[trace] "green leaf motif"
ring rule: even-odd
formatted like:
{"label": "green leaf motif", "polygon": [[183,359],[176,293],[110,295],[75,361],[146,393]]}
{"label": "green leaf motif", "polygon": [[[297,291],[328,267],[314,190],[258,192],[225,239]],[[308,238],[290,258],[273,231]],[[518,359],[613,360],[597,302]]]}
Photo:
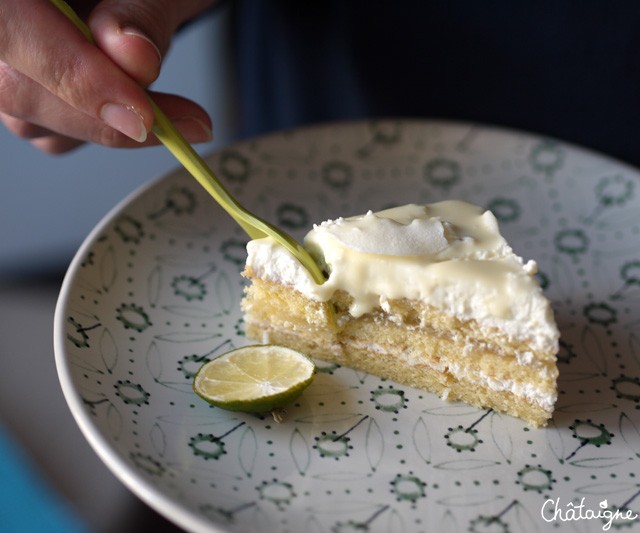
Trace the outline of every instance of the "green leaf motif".
{"label": "green leaf motif", "polygon": [[628,462],[630,459],[626,457],[593,457],[591,458],[587,458],[570,461],[568,463],[576,467],[589,468],[609,468],[623,464]]}
{"label": "green leaf motif", "polygon": [[190,305],[167,305],[162,307],[162,309],[177,316],[188,318],[205,320],[219,317],[222,314],[218,312],[213,312],[214,307],[209,307]]}
{"label": "green leaf motif", "polygon": [[313,474],[313,478],[321,481],[325,481],[333,483],[351,483],[369,479],[372,474],[368,471],[330,471],[317,474]]}
{"label": "green leaf motif", "polygon": [[439,401],[435,406],[424,409],[423,412],[432,415],[448,417],[459,416],[466,416],[476,414],[479,412],[477,408],[461,403],[451,403],[443,404]]}
{"label": "green leaf motif", "polygon": [[365,444],[366,455],[370,466],[373,471],[375,471],[382,460],[384,453],[384,436],[379,425],[374,418],[370,418],[369,421],[366,433]]}
{"label": "green leaf motif", "polygon": [[146,361],[146,365],[152,377],[157,381],[161,378],[162,372],[162,357],[160,351],[156,342],[152,341],[150,344],[145,357]]}
{"label": "green leaf motif", "polygon": [[229,413],[223,410],[215,410],[215,411],[197,415],[187,415],[183,414],[169,415],[169,414],[158,417],[158,421],[164,424],[198,428],[200,427],[213,426],[222,423],[227,424],[230,418]]}
{"label": "green leaf motif", "polygon": [[108,372],[112,373],[118,362],[118,348],[113,335],[108,328],[105,327],[100,338],[99,347],[101,358],[104,365]]}
{"label": "green leaf motif", "polygon": [[621,413],[619,419],[619,431],[621,436],[624,441],[634,453],[636,457],[640,457],[640,430],[631,418],[625,413]]}
{"label": "green leaf motif", "polygon": [[117,260],[115,251],[113,246],[108,246],[100,260],[99,266],[101,285],[103,290],[108,291],[114,284],[117,278]]}
{"label": "green leaf motif", "polygon": [[242,433],[239,440],[238,451],[238,457],[241,468],[248,477],[251,477],[256,464],[256,460],[258,449],[258,444],[255,432],[251,426],[247,426]]}
{"label": "green leaf motif", "polygon": [[562,432],[555,424],[553,420],[551,420],[545,432],[547,443],[550,449],[554,455],[560,462],[564,461],[567,452],[566,451],[565,444],[562,438]]}
{"label": "green leaf motif", "polygon": [[157,335],[154,338],[158,340],[173,343],[193,343],[206,341],[221,337],[221,334],[217,333],[186,331],[176,331]]}
{"label": "green leaf motif", "polygon": [[505,460],[510,464],[513,452],[513,440],[511,432],[508,429],[503,416],[495,412],[491,413],[491,433],[492,439],[496,447]]}
{"label": "green leaf motif", "polygon": [[112,436],[114,440],[118,441],[122,434],[123,426],[123,422],[122,417],[118,409],[110,402],[109,403],[106,412],[106,417],[107,425]]}
{"label": "green leaf motif", "polygon": [[609,495],[633,492],[637,491],[637,484],[630,482],[601,482],[578,487],[574,490],[579,494],[598,495],[609,496]]}
{"label": "green leaf motif", "polygon": [[302,475],[306,473],[311,463],[311,451],[309,445],[302,432],[296,427],[292,433],[289,443],[289,447],[292,458],[298,472]]}
{"label": "green leaf motif", "polygon": [[447,461],[434,465],[434,468],[443,470],[456,471],[479,470],[477,469],[491,468],[501,464],[500,462],[494,460],[484,459],[468,459],[464,460],[457,460]]}
{"label": "green leaf motif", "polygon": [[157,265],[150,273],[147,280],[147,287],[148,299],[149,303],[152,307],[158,304],[161,296],[163,283],[163,269],[161,265]]}
{"label": "green leaf motif", "polygon": [[412,441],[416,451],[420,457],[424,460],[425,463],[430,464],[431,460],[431,443],[427,425],[423,417],[419,416],[412,430]]}
{"label": "green leaf motif", "polygon": [[[555,411],[570,414],[576,414],[593,413],[615,409],[615,408],[611,403],[595,402],[582,402],[566,405],[557,405]],[[589,375],[593,377],[593,374]]]}
{"label": "green leaf motif", "polygon": [[[325,426],[326,425],[331,425],[340,422],[352,421],[361,417],[360,413],[336,412],[338,413],[326,413],[314,414],[306,416],[297,417],[294,422],[303,423],[316,424]],[[306,390],[304,395],[309,396],[309,394]]]}
{"label": "green leaf motif", "polygon": [[156,422],[153,425],[150,431],[150,441],[153,447],[156,452],[160,457],[164,457],[167,449],[167,438],[165,433],[161,425]]}
{"label": "green leaf motif", "polygon": [[216,307],[220,307],[225,314],[229,313],[236,304],[239,299],[240,295],[237,295],[231,283],[228,275],[225,271],[221,271],[221,273],[216,277],[215,284]]}
{"label": "green leaf motif", "polygon": [[586,354],[597,370],[600,375],[607,375],[607,357],[605,351],[604,351],[599,337],[590,326],[585,326],[582,331],[581,338],[584,353]]}

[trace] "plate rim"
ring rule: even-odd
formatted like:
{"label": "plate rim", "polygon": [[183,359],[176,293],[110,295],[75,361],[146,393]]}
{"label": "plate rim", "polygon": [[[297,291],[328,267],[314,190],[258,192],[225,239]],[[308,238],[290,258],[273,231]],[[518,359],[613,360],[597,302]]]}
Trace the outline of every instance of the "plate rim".
{"label": "plate rim", "polygon": [[177,167],[155,178],[133,190],[111,208],[107,212],[85,238],[74,255],[64,276],[54,310],[53,331],[54,359],[58,378],[65,400],[78,427],[90,446],[113,475],[118,479],[135,495],[157,512],[175,524],[194,532],[226,533],[225,531],[170,497],[146,479],[137,475],[114,448],[111,443],[93,423],[74,382],[69,359],[66,354],[65,341],[65,319],[71,290],[84,258],[97,239],[119,213],[160,183],[182,172],[181,168]]}

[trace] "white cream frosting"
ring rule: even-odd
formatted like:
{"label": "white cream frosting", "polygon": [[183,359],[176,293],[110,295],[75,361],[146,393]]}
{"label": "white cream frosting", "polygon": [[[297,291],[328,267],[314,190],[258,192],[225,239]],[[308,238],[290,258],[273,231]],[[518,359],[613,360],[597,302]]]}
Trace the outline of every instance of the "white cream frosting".
{"label": "white cream frosting", "polygon": [[533,260],[526,263],[514,253],[499,231],[497,220],[491,212],[463,201],[447,201],[426,205],[408,205],[354,217],[327,221],[315,226],[305,237],[304,245],[330,275],[323,285],[317,285],[302,266],[284,249],[269,238],[251,241],[248,245],[248,264],[257,276],[288,284],[312,299],[319,301],[328,301],[336,290],[344,290],[354,298],[350,313],[356,318],[391,299],[403,298],[421,300],[461,319],[474,319],[484,326],[499,328],[513,338],[529,340],[533,348],[547,350],[557,348],[558,334],[550,306],[534,277],[537,268]]}

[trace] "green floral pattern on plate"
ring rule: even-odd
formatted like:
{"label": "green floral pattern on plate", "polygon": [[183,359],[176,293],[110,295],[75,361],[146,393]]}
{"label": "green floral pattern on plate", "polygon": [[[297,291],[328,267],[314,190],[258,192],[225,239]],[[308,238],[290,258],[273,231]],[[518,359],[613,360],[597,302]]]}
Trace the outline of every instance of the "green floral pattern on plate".
{"label": "green floral pattern on plate", "polygon": [[[181,170],[156,181],[115,208],[86,240],[68,272],[55,316],[56,354],[63,388],[76,419],[99,455],[136,494],[183,527],[196,531],[464,531],[602,530],[602,519],[568,522],[553,518],[547,500],[599,509],[640,511],[640,219],[640,183],[637,171],[607,158],[556,141],[505,130],[460,123],[391,120],[327,125],[279,133],[238,144],[209,157],[233,193],[252,210],[301,238],[313,222],[411,202],[422,203],[457,197],[492,208],[518,254],[538,260],[540,280],[554,304],[561,333],[559,401],[550,427],[534,431],[517,419],[459,404],[446,403],[435,396],[320,361],[318,376],[280,424],[267,417],[226,412],[207,405],[191,392],[192,375],[202,363],[246,343],[239,303],[244,285],[241,275],[247,239],[233,221]],[[620,529],[639,525],[623,518],[610,527]]]}

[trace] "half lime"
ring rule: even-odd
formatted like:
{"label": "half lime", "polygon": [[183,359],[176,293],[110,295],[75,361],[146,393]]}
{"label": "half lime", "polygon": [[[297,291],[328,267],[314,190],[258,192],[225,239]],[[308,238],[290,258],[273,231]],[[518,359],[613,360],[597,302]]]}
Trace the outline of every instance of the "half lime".
{"label": "half lime", "polygon": [[268,344],[242,347],[222,355],[204,364],[195,375],[193,385],[194,392],[208,402],[226,410],[260,413],[272,411],[281,408],[296,399],[314,378],[315,364],[309,357],[302,353],[284,346]]}

